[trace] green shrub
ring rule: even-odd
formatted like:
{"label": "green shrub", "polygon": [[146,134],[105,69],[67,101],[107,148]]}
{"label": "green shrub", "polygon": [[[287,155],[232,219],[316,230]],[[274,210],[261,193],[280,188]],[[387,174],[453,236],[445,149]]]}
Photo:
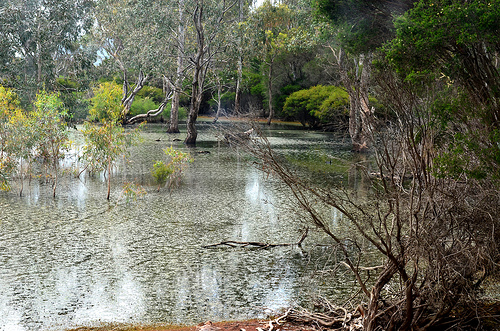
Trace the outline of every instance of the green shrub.
{"label": "green shrub", "polygon": [[314,115],[319,118],[321,122],[326,123],[330,123],[336,121],[347,121],[349,114],[349,98],[347,92],[341,88],[333,86],[330,86],[328,89],[329,94],[327,98],[322,101],[320,107],[313,110]]}
{"label": "green shrub", "polygon": [[150,110],[152,110],[157,109],[159,105],[154,102],[151,98],[147,97],[143,98],[136,95],[132,104],[129,115],[131,116],[135,116],[139,114],[143,114]]}
{"label": "green shrub", "polygon": [[146,85],[137,93],[136,98],[139,97],[143,99],[150,98],[154,103],[159,104],[164,100],[164,94],[162,89],[155,87]]}
{"label": "green shrub", "polygon": [[[178,116],[179,116],[179,120],[185,120],[187,117],[187,109],[184,107],[179,107],[179,111]],[[170,117],[171,103],[168,103],[164,110],[162,114],[163,118],[168,119],[166,120],[170,119]]]}
{"label": "green shrub", "polygon": [[316,126],[320,123],[327,123],[338,118],[342,119],[347,114],[345,109],[348,109],[349,103],[348,95],[342,88],[334,86],[326,86],[318,85],[305,90],[300,90],[291,94],[286,100],[283,109],[283,114],[288,117],[300,121],[305,126],[306,124],[312,127]]}
{"label": "green shrub", "polygon": [[167,183],[167,187],[171,189],[175,187],[179,186],[183,176],[183,172],[189,163],[193,163],[193,159],[186,153],[176,150],[171,147],[163,150],[165,154],[169,160],[168,164],[162,161],[156,161],[153,166],[151,173],[155,181],[158,185],[158,190]]}
{"label": "green shrub", "polygon": [[89,114],[90,120],[97,121],[118,121],[122,115],[122,107],[121,103],[122,95],[122,87],[114,82],[103,82],[93,88],[93,96],[90,101],[90,107]]}

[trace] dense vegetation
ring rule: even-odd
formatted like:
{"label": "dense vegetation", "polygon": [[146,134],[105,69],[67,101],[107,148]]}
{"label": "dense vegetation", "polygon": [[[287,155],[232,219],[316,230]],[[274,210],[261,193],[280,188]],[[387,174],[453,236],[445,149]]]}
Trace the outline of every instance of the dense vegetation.
{"label": "dense vegetation", "polygon": [[[59,161],[69,146],[66,121],[84,121],[86,143],[82,159],[90,171],[111,171],[112,164],[134,138],[121,126],[160,117],[169,122],[168,132],[179,132],[179,114],[185,113],[188,145],[197,143],[196,121],[199,114],[244,116],[293,119],[315,128],[327,128],[349,132],[354,152],[371,152],[377,160],[377,171],[368,175],[372,184],[368,201],[344,190],[317,189],[295,177],[276,160],[268,146],[249,146],[250,150],[263,161],[262,168],[278,176],[288,185],[305,217],[331,237],[349,270],[355,275],[359,289],[358,310],[365,330],[398,330],[488,327],[485,317],[493,317],[481,295],[485,282],[497,282],[500,262],[500,60],[500,0],[421,0],[417,1],[319,0],[286,0],[275,3],[267,0],[256,9],[247,1],[180,0],[167,2],[147,0],[125,1],[106,0],[54,1],[1,1],[0,6],[0,189],[8,189],[14,177],[22,184],[36,160],[43,160],[44,175],[52,180],[56,195]],[[370,242],[384,259],[380,266],[360,266],[363,259],[355,238],[345,238],[331,231],[329,223],[317,210],[319,203],[340,210],[362,240]],[[161,188],[172,173],[182,171],[159,160],[151,171]],[[183,165],[190,159],[171,150],[169,155]]]}

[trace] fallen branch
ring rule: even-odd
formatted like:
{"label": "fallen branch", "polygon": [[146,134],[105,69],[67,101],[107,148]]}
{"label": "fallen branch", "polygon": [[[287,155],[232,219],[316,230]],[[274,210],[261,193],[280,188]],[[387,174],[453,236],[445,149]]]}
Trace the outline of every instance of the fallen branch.
{"label": "fallen branch", "polygon": [[238,247],[255,247],[261,249],[276,247],[295,246],[300,246],[307,236],[308,232],[308,228],[306,228],[300,239],[297,243],[288,243],[274,244],[259,242],[252,242],[230,241],[224,241],[219,243],[203,246],[205,248],[212,248],[221,246]]}
{"label": "fallen branch", "polygon": [[312,312],[300,307],[296,307],[288,309],[285,314],[269,322],[269,329],[264,331],[273,331],[274,328],[273,323],[279,326],[286,322],[302,324],[310,324],[318,326],[322,328],[337,328],[340,330],[362,330],[362,322],[363,314],[357,310],[353,313],[348,312],[344,307],[334,305],[324,298],[320,297],[318,300],[317,304],[322,312]]}

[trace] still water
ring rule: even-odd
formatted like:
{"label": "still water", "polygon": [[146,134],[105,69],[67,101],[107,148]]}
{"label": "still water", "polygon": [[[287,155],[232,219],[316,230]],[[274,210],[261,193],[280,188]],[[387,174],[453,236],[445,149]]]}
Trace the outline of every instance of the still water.
{"label": "still water", "polygon": [[[327,246],[316,246],[329,243],[319,232],[312,230],[303,247],[281,247],[264,250],[235,248],[206,249],[202,246],[228,240],[285,243],[297,241],[306,225],[289,207],[289,194],[275,179],[266,177],[252,166],[250,157],[221,143],[218,131],[209,124],[201,124],[198,147],[189,149],[173,138],[183,139],[185,134],[165,135],[162,126],[150,126],[142,134],[142,141],[131,150],[131,154],[119,162],[114,172],[111,201],[106,200],[106,184],[103,176],[77,178],[69,171],[61,179],[56,199],[51,198],[51,187],[34,179],[21,198],[14,192],[0,192],[0,330],[63,330],[71,327],[96,325],[102,323],[172,323],[195,324],[208,320],[225,320],[261,317],[290,305],[302,303],[314,293],[341,297],[351,290],[352,280],[338,275],[335,281],[324,275],[334,260]],[[348,159],[350,154],[346,142],[332,135],[277,127],[266,131],[275,150],[298,159]],[[183,183],[178,189],[156,191],[149,173],[154,161],[164,159],[162,149],[170,146],[190,152],[194,160],[185,173]],[[124,182],[134,182],[142,185],[148,194],[133,201],[127,201],[122,194]],[[73,131],[75,143],[81,142],[81,136]],[[73,157],[64,161],[75,166]],[[332,223],[338,215],[331,211]]]}

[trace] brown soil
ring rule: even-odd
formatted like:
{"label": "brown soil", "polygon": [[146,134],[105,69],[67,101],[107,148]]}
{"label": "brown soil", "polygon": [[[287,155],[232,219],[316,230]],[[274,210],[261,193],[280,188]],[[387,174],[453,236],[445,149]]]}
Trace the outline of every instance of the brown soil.
{"label": "brown soil", "polygon": [[[139,325],[109,325],[98,327],[84,327],[68,330],[69,331],[243,331],[263,331],[257,329],[269,330],[269,321],[261,320],[249,320],[247,321],[235,321],[211,323],[211,322],[202,323],[196,326],[168,325],[147,325],[143,326]],[[316,330],[311,326],[286,323],[279,326],[273,323],[273,330],[288,331],[311,331]]]}

